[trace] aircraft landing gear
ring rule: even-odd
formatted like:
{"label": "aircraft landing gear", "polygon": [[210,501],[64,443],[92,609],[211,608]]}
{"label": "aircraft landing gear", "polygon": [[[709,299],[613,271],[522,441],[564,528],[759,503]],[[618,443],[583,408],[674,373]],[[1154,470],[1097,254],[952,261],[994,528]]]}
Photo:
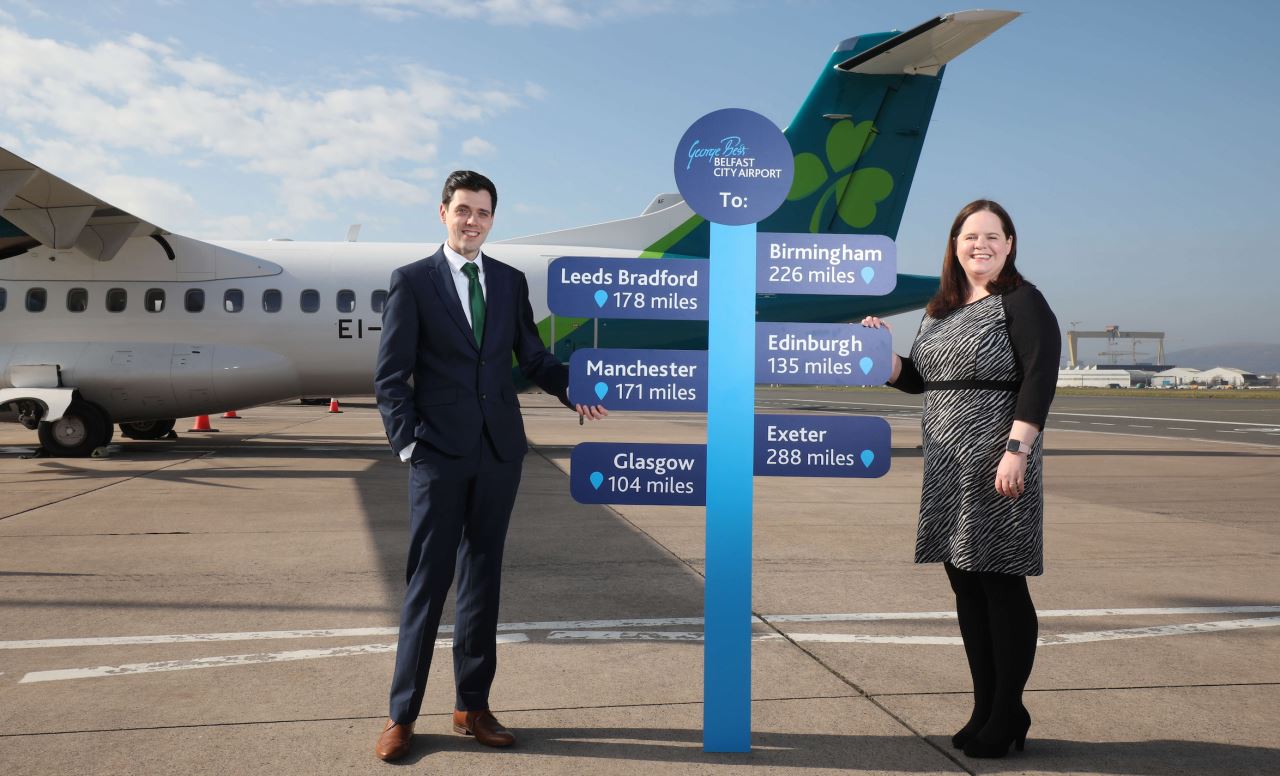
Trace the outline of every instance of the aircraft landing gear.
{"label": "aircraft landing gear", "polygon": [[41,421],[38,428],[38,434],[41,444],[50,455],[56,457],[88,457],[96,449],[109,443],[114,435],[114,427],[104,412],[96,406],[80,399],[74,399],[61,418],[53,422]]}
{"label": "aircraft landing gear", "polygon": [[119,424],[122,435],[127,438],[135,440],[158,440],[167,438],[174,428],[176,420],[172,419],[166,420],[157,420],[139,421]]}

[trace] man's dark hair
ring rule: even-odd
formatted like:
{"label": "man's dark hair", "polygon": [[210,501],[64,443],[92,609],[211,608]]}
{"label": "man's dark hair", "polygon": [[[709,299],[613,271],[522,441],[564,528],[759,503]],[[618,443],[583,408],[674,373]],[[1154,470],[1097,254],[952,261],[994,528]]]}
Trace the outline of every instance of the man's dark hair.
{"label": "man's dark hair", "polygon": [[472,191],[486,191],[491,194],[492,207],[495,213],[498,199],[496,188],[492,181],[482,174],[468,170],[456,170],[449,175],[444,185],[442,195],[442,203],[447,208],[455,191],[461,189]]}

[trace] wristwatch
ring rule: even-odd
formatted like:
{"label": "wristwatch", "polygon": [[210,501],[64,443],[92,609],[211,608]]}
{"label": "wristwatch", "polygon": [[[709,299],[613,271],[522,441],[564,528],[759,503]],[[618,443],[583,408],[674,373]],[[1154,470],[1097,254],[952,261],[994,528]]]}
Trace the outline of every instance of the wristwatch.
{"label": "wristwatch", "polygon": [[1029,454],[1031,448],[1019,440],[1017,439],[1011,438],[1007,440],[1006,451],[1018,454]]}

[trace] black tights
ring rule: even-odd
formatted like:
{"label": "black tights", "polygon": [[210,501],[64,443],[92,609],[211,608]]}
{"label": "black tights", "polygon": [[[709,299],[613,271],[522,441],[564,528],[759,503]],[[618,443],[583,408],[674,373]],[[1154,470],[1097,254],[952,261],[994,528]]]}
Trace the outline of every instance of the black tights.
{"label": "black tights", "polygon": [[1022,703],[1022,693],[1032,668],[1037,643],[1038,621],[1024,576],[1000,573],[963,571],[946,562],[944,566],[956,598],[958,619],[974,688],[974,709],[969,722],[956,734],[955,745],[960,746],[986,728],[984,739],[999,738],[1016,726],[1026,713]]}

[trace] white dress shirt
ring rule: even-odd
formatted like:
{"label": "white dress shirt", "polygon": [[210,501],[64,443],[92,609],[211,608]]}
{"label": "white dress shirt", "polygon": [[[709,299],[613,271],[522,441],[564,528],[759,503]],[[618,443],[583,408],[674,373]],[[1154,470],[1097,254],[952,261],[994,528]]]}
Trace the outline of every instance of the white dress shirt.
{"label": "white dress shirt", "polygon": [[[469,325],[472,325],[470,303],[470,280],[462,270],[465,264],[471,261],[455,251],[445,242],[442,246],[464,314]],[[478,280],[483,294],[487,300],[487,292],[485,284],[485,274],[482,254],[478,254],[473,262],[478,270]],[[409,461],[416,446],[416,440],[399,452],[400,459],[405,462]]]}

